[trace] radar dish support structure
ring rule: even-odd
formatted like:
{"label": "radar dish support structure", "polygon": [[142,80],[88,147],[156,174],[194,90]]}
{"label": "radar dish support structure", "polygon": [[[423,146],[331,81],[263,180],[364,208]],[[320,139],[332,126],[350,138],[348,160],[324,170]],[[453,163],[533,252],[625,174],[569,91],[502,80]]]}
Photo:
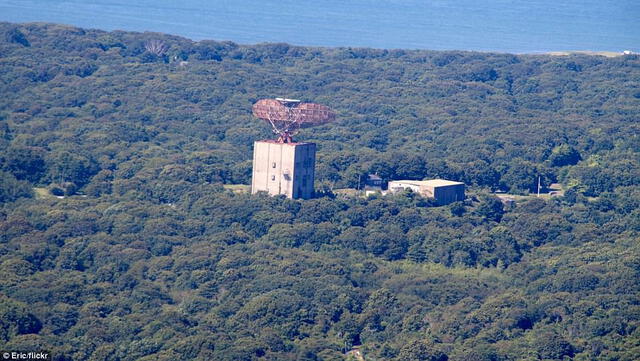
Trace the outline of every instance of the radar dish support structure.
{"label": "radar dish support structure", "polygon": [[254,116],[267,122],[271,125],[273,132],[278,135],[278,143],[293,143],[292,137],[302,128],[325,124],[334,121],[336,116],[334,112],[328,107],[323,105],[312,103],[303,103],[298,99],[277,98],[273,99],[264,99],[260,100],[253,105],[252,110]]}

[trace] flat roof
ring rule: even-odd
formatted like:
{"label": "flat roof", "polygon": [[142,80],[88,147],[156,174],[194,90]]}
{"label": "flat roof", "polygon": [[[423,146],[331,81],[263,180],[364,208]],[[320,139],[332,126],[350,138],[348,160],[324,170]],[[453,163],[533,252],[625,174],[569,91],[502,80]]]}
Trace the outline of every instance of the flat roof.
{"label": "flat roof", "polygon": [[390,183],[400,182],[401,183],[406,183],[418,186],[443,187],[442,186],[464,185],[464,183],[462,182],[453,181],[441,179],[435,179],[431,180],[421,180],[423,181],[415,180],[398,180],[390,181]]}
{"label": "flat roof", "polygon": [[295,99],[291,99],[279,97],[275,98],[275,99],[282,102],[293,103],[297,103],[301,102],[301,100]]}
{"label": "flat roof", "polygon": [[260,140],[253,142],[256,143],[263,143],[278,144],[294,146],[301,145],[313,144],[315,143],[309,142],[287,142],[289,143],[280,142],[277,140],[269,139],[267,140]]}

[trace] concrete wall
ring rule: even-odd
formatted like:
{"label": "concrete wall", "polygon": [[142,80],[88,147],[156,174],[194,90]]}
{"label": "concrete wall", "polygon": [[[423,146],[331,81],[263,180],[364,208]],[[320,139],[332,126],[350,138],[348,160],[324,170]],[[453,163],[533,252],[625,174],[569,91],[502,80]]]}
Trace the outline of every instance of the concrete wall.
{"label": "concrete wall", "polygon": [[307,199],[313,197],[314,191],[315,161],[315,143],[280,143],[273,141],[255,141],[254,146],[252,184],[252,195],[262,190],[271,195],[284,195],[290,198],[300,198]]}
{"label": "concrete wall", "polygon": [[458,201],[464,201],[465,197],[464,184],[460,184],[456,185],[452,185],[433,187],[433,197],[439,205],[444,205],[452,203]]}
{"label": "concrete wall", "polygon": [[412,183],[400,181],[390,181],[388,184],[388,190],[394,193],[397,192],[401,191],[405,189],[410,189],[414,192],[417,193],[421,193],[421,190],[419,185]]}
{"label": "concrete wall", "polygon": [[301,143],[295,146],[294,182],[292,188],[292,198],[297,198],[308,199],[314,196],[315,163],[316,153],[316,147],[314,143]]}

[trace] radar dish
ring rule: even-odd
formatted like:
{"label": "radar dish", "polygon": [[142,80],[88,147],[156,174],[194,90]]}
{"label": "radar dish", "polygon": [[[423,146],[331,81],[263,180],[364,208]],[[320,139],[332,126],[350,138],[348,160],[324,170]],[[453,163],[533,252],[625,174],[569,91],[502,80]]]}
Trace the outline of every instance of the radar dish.
{"label": "radar dish", "polygon": [[277,98],[275,99],[262,99],[255,103],[252,108],[254,116],[265,121],[271,125],[274,133],[278,135],[278,141],[282,143],[287,143],[292,142],[292,136],[296,134],[300,128],[306,128],[326,124],[336,120],[336,113],[328,107],[324,105],[312,103],[303,103],[299,100],[293,99]]}

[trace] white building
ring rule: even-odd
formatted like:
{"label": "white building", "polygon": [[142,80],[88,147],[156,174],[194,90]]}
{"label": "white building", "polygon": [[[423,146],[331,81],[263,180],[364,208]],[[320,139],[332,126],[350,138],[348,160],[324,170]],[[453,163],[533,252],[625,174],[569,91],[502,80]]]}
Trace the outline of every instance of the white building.
{"label": "white building", "polygon": [[314,192],[315,159],[316,147],[315,143],[281,143],[276,141],[266,140],[254,142],[252,185],[252,194],[263,191],[271,195],[283,195],[293,199],[299,198],[306,199],[313,197]]}
{"label": "white building", "polygon": [[407,189],[411,189],[414,192],[428,198],[434,198],[439,205],[444,205],[458,201],[463,201],[465,198],[465,187],[465,183],[440,179],[435,179],[433,180],[425,180],[421,181],[411,180],[404,180],[390,181],[388,184],[388,190],[393,193],[399,192]]}

